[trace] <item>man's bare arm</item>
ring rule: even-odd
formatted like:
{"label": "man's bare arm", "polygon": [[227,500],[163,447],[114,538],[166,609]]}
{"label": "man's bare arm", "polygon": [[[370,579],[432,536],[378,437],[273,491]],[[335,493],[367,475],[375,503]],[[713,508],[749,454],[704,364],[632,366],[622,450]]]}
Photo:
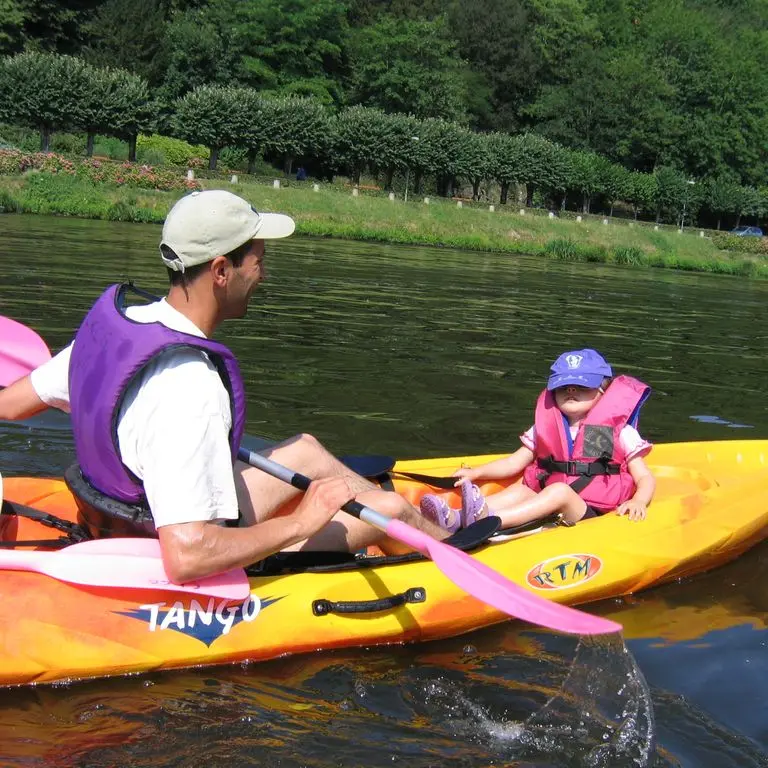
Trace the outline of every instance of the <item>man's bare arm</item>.
{"label": "man's bare arm", "polygon": [[49,407],[39,397],[32,385],[29,375],[20,379],[4,389],[0,390],[0,420],[22,420],[30,417],[44,410]]}
{"label": "man's bare arm", "polygon": [[328,523],[339,509],[354,496],[345,477],[335,477],[314,481],[292,514],[275,517],[247,528],[230,528],[209,522],[192,522],[162,526],[158,530],[165,568],[170,579],[176,583],[182,583],[238,567],[244,567],[311,536]]}

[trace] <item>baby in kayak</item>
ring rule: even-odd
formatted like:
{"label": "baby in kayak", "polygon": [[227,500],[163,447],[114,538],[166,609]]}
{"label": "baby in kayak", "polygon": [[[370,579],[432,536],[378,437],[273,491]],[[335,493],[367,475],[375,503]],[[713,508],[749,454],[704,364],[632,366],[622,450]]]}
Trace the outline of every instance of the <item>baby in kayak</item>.
{"label": "baby in kayak", "polygon": [[[593,348],[564,352],[552,366],[546,389],[540,395],[536,404],[535,424],[521,436],[522,447],[509,456],[473,468],[463,467],[454,473],[462,498],[462,509],[452,509],[440,495],[428,494],[421,499],[420,509],[424,516],[452,532],[490,514],[500,517],[504,527],[513,527],[556,514],[559,523],[567,525],[614,510],[634,521],[644,520],[655,489],[655,480],[643,459],[653,446],[639,435],[636,428],[639,411],[650,392],[649,386],[629,376],[613,377],[611,366]],[[500,481],[521,474],[524,480],[485,498],[475,483],[479,481]]]}

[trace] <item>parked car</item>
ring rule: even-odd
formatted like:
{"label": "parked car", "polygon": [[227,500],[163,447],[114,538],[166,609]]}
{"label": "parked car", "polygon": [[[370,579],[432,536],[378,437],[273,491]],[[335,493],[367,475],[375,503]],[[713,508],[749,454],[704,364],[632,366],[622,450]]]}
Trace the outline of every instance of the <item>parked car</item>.
{"label": "parked car", "polygon": [[761,228],[754,226],[741,226],[735,228],[730,231],[730,234],[733,234],[737,236],[752,236],[761,237],[763,236],[763,232]]}

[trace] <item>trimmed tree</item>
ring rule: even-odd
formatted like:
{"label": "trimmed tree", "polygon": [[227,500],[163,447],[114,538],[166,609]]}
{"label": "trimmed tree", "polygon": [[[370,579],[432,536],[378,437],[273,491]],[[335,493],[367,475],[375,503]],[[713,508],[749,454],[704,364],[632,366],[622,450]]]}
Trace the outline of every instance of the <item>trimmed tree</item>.
{"label": "trimmed tree", "polygon": [[81,60],[70,56],[40,53],[22,53],[12,57],[0,59],[0,113],[4,120],[38,129],[41,137],[41,151],[49,151],[51,133],[79,124],[80,112],[90,85],[90,68]]}
{"label": "trimmed tree", "polygon": [[229,87],[201,86],[176,101],[173,124],[176,135],[192,143],[204,144],[210,149],[209,170],[216,170],[219,152],[224,147],[240,143],[243,137],[239,135],[242,125],[239,118],[238,104],[242,89]]}
{"label": "trimmed tree", "polygon": [[382,142],[386,116],[382,111],[374,108],[355,106],[342,111],[333,121],[332,133],[334,137],[332,153],[337,163],[350,174],[355,184],[359,184],[361,174],[376,157]]}
{"label": "trimmed tree", "polygon": [[329,119],[328,112],[321,102],[313,98],[291,97],[262,97],[260,100],[263,123],[263,151],[267,154],[281,158],[284,173],[291,174],[294,161],[298,158],[313,157],[317,155],[327,131]]}

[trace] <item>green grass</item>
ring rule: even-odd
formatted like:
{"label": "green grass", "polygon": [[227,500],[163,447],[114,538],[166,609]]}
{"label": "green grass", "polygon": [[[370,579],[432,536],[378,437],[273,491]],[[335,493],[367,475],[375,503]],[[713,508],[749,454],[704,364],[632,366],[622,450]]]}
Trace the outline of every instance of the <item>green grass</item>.
{"label": "green grass", "polygon": [[[736,256],[715,247],[709,238],[699,237],[697,229],[681,234],[674,229],[655,231],[652,227],[631,226],[613,219],[607,226],[599,219],[576,220],[543,216],[497,205],[495,213],[476,203],[458,208],[451,201],[431,198],[428,206],[420,197],[390,202],[385,195],[362,193],[354,198],[350,189],[337,185],[322,185],[319,192],[313,192],[311,184],[290,182],[279,189],[249,181],[234,186],[219,179],[201,179],[204,187],[228,188],[251,201],[258,210],[283,211],[297,220],[297,232],[304,235],[538,255],[561,261],[607,263],[636,268],[660,268],[768,278],[768,261],[758,256],[743,254]],[[95,184],[69,177],[35,173],[20,177],[0,176],[0,210],[55,214],[124,221],[161,222],[181,192],[164,192]]]}

